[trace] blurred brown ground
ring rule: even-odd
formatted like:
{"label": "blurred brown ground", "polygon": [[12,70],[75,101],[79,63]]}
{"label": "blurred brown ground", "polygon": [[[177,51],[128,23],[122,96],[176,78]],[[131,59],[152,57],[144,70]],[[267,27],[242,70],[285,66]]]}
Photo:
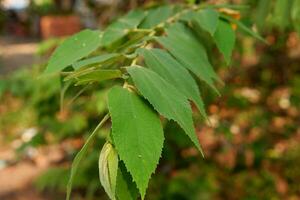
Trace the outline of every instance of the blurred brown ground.
{"label": "blurred brown ground", "polygon": [[49,195],[49,194],[38,191],[34,185],[34,181],[39,175],[50,167],[57,162],[62,159],[63,155],[61,148],[55,145],[44,147],[39,148],[34,151],[31,156],[27,155],[27,157],[22,158],[20,161],[16,160],[16,155],[12,145],[8,146],[7,145],[0,148],[0,160],[4,160],[7,161],[6,166],[0,169],[0,200],[45,200],[56,199],[58,198],[53,196],[54,194]]}
{"label": "blurred brown ground", "polygon": [[9,72],[18,68],[24,67],[28,67],[37,62],[39,60],[38,59],[35,55],[38,43],[38,40],[33,38],[23,38],[11,36],[0,36],[0,74],[5,74]]}
{"label": "blurred brown ground", "polygon": [[[37,192],[32,185],[34,179],[48,166],[40,166],[32,162],[28,161],[22,161],[18,163],[1,169],[0,170],[0,200],[43,200],[47,199],[42,195]],[[35,54],[37,48],[38,40],[31,38],[23,38],[11,36],[0,36],[0,74],[6,74],[19,68],[25,67],[29,67],[33,64],[37,62],[38,59]],[[3,146],[1,144],[0,153],[0,160],[14,160],[14,151],[11,147]]]}

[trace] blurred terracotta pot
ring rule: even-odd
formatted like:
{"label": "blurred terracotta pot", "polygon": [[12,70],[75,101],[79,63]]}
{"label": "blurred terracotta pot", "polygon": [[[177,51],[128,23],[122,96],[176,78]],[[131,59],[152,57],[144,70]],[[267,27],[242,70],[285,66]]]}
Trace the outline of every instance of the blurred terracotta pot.
{"label": "blurred terracotta pot", "polygon": [[68,16],[45,16],[41,17],[40,24],[41,35],[43,39],[45,39],[53,37],[59,37],[71,35],[81,30],[81,25],[79,17],[74,15],[70,15]]}

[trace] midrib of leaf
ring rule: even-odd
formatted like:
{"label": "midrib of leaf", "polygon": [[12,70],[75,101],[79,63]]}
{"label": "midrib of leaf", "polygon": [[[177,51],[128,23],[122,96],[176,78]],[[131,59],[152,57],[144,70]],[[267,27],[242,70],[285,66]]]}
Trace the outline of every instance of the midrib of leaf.
{"label": "midrib of leaf", "polygon": [[[124,23],[129,26],[132,26],[129,21],[130,20],[126,20],[121,18],[121,19],[118,20],[123,23]],[[125,28],[125,30],[126,30],[126,29]]]}
{"label": "midrib of leaf", "polygon": [[[153,85],[162,96],[167,99],[169,97],[163,92],[162,92],[160,88],[155,85],[157,84],[153,84]],[[175,109],[171,106],[169,107],[171,108],[173,113],[177,115],[176,116],[180,118],[180,114],[179,116]],[[151,79],[150,79],[147,77],[150,82],[152,82]],[[185,127],[184,126],[184,125],[181,124],[181,126]],[[148,84],[147,87],[149,87]],[[146,76],[148,76],[147,74]],[[173,120],[175,120],[174,118]]]}
{"label": "midrib of leaf", "polygon": [[116,53],[115,53],[111,53],[109,54],[105,54],[92,57],[87,58],[83,60],[80,60],[76,62],[72,65],[75,70],[81,69],[87,66],[99,64],[103,64],[119,56],[120,57],[124,55]]}
{"label": "midrib of leaf", "polygon": [[[179,48],[182,52],[183,51],[189,52],[190,55],[193,55],[193,53],[192,49],[198,49],[199,51],[200,47],[201,49],[201,52],[197,52],[202,55],[203,55],[203,58],[202,63],[205,65],[210,65],[208,60],[208,58],[205,51],[204,51],[203,47],[201,47],[199,46],[201,45],[196,45],[196,43],[190,43],[189,41],[189,44],[194,48],[187,49],[179,45],[179,46],[178,50]],[[205,73],[209,74],[210,78],[214,78],[215,80],[215,78],[211,73],[207,66],[202,66],[203,70],[205,70]],[[172,40],[176,40],[180,43],[179,37],[172,37],[171,36]],[[190,68],[194,68],[190,63],[186,62],[183,60],[181,61],[190,66]],[[209,83],[213,84],[212,82]],[[185,38],[182,39],[185,40]],[[197,42],[196,40],[195,42]]]}
{"label": "midrib of leaf", "polygon": [[[54,52],[51,57],[46,69],[44,72],[45,73],[53,73],[57,71],[59,68],[59,71],[72,64],[78,60],[83,57],[87,55],[92,52],[91,50],[87,51],[86,51],[85,55],[79,50],[77,50],[81,53],[75,52],[81,56],[77,58],[77,60],[73,59],[69,59],[70,57],[69,52],[68,50],[62,51],[63,48],[65,48],[67,47],[59,46]],[[94,47],[92,49],[96,50],[99,46],[100,45],[99,42],[101,40],[102,36],[102,32],[99,32],[97,37],[96,34],[97,32],[86,29],[78,33],[77,34],[77,35],[82,34],[95,34],[96,38],[95,36],[92,41],[86,41],[86,42],[95,44],[94,45]],[[71,37],[66,39],[62,44],[63,46],[64,42],[68,42],[68,44],[67,48],[70,45],[69,40],[73,39],[75,42],[73,42],[77,44],[80,46],[84,44],[86,44],[76,40],[72,38],[76,36],[75,35]],[[63,64],[66,64],[61,66],[60,66],[62,60],[66,60],[69,62]],[[57,53],[57,52],[60,52],[59,57]]]}
{"label": "midrib of leaf", "polygon": [[[133,100],[134,99],[130,98],[130,107],[134,115],[134,119],[136,119],[137,115],[137,113],[134,107]],[[140,144],[141,139],[140,141],[140,136],[139,134],[137,135],[138,145],[138,155],[142,154],[141,153],[141,149],[140,145],[141,143]],[[137,133],[139,133],[141,133],[139,132],[143,130],[140,130],[140,125],[139,127],[138,122],[136,127],[135,125],[135,129]],[[145,163],[143,161],[143,166],[146,167]],[[125,164],[126,166],[126,163]]]}
{"label": "midrib of leaf", "polygon": [[[185,65],[191,71],[195,74],[202,80],[208,84],[219,96],[220,94],[216,87],[215,87],[213,82],[211,78],[214,78],[215,80],[219,80],[214,76],[212,75],[210,70],[206,68],[210,67],[211,66],[206,67],[205,65],[210,65],[205,59],[201,61],[201,69],[199,67],[192,65],[184,59],[179,58],[178,52],[176,52],[171,49],[169,50],[177,59],[178,57],[178,61]],[[179,45],[175,47],[181,51],[179,52],[191,52],[188,54],[192,55],[193,53],[191,50],[183,48],[183,47]],[[163,43],[168,43],[168,45],[172,45],[168,38],[160,38],[165,42]],[[177,38],[173,37],[172,40],[179,41]],[[202,74],[201,70],[204,70],[204,74]],[[181,40],[179,43],[182,42]],[[208,77],[205,76],[208,75]]]}
{"label": "midrib of leaf", "polygon": [[[152,51],[148,51],[152,56],[156,58],[156,61],[160,63],[161,65],[165,65],[164,64]],[[171,77],[172,75],[172,79],[175,80],[177,80],[177,78],[173,73],[169,73],[169,72],[170,71],[166,70]],[[184,94],[188,97],[186,98],[189,98],[188,95]]]}
{"label": "midrib of leaf", "polygon": [[[121,159],[130,173],[140,192],[143,199],[149,180],[153,172],[154,172],[159,161],[163,145],[163,130],[158,116],[141,97],[127,90],[127,89],[115,86],[117,87],[112,88],[109,94],[108,103],[112,118],[112,133],[114,138],[114,142]],[[121,109],[122,113],[119,113]]]}

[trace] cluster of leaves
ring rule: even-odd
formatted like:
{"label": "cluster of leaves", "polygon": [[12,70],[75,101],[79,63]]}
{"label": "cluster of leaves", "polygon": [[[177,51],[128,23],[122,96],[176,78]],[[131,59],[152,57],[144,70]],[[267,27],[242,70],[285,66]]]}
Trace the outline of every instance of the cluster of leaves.
{"label": "cluster of leaves", "polygon": [[[299,97],[299,57],[288,57],[289,51],[295,47],[286,48],[279,44],[289,32],[282,32],[273,47],[265,45],[263,51],[260,44],[252,45],[252,38],[243,38],[242,42],[236,44],[248,53],[236,52],[235,56],[241,56],[242,64],[237,64],[241,59],[234,59],[233,67],[222,74],[227,84],[219,90],[222,96],[214,102],[207,100],[207,95],[203,95],[206,102],[210,102],[208,109],[208,115],[214,127],[199,125],[195,123],[199,132],[200,140],[206,156],[204,160],[198,158],[188,144],[184,143],[179,130],[169,125],[165,129],[165,133],[169,140],[165,144],[159,169],[160,173],[152,178],[147,195],[148,199],[174,199],[178,198],[187,200],[198,199],[282,199],[299,198],[298,180],[300,171],[298,165],[300,159],[299,146]],[[297,35],[293,33],[290,37],[299,42]]]}
{"label": "cluster of leaves", "polygon": [[189,101],[194,102],[204,119],[207,118],[202,98],[196,81],[190,72],[213,91],[219,93],[214,82],[222,82],[215,72],[210,62],[212,55],[208,54],[215,45],[229,64],[236,37],[233,25],[237,25],[242,29],[261,40],[258,35],[230,15],[232,6],[205,5],[193,6],[178,5],[176,6],[163,6],[147,10],[135,10],[111,24],[104,32],[85,30],[65,40],[56,50],[50,59],[45,73],[67,75],[64,79],[68,84],[83,85],[89,85],[96,82],[111,80],[118,84],[122,81],[124,86],[115,86],[108,92],[108,108],[109,112],[98,125],[74,160],[67,192],[67,199],[69,199],[73,180],[82,159],[101,126],[111,117],[112,129],[100,154],[99,163],[100,180],[110,199],[136,199],[139,193],[144,200],[149,180],[157,165],[162,151],[164,140],[163,129],[159,115],[176,122],[203,155],[194,127],[192,116],[192,111]]}

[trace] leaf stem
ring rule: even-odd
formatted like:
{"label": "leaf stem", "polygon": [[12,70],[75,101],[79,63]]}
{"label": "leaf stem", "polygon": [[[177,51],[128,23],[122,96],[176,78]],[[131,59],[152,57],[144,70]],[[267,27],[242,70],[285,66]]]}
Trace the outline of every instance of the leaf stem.
{"label": "leaf stem", "polygon": [[91,85],[87,85],[83,87],[72,99],[68,102],[67,106],[70,106],[83,92]]}
{"label": "leaf stem", "polygon": [[65,94],[69,87],[70,87],[71,83],[72,82],[68,82],[61,90],[60,93],[60,112],[62,112],[64,108],[64,104],[63,106]]}
{"label": "leaf stem", "polygon": [[129,29],[129,32],[137,32],[148,33],[152,32],[152,29],[141,29],[136,28],[132,29]]}
{"label": "leaf stem", "polygon": [[96,134],[99,130],[110,117],[109,113],[107,113],[96,127],[89,137],[88,138],[86,142],[79,152],[76,155],[72,164],[71,172],[69,180],[67,187],[67,191],[66,200],[69,200],[70,198],[72,187],[73,182],[76,172],[77,174],[78,167],[81,161],[85,156],[87,152],[88,147],[92,144],[91,143],[97,134]]}

